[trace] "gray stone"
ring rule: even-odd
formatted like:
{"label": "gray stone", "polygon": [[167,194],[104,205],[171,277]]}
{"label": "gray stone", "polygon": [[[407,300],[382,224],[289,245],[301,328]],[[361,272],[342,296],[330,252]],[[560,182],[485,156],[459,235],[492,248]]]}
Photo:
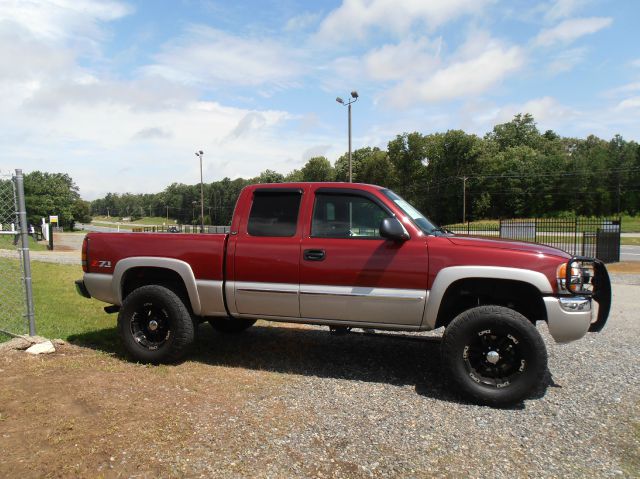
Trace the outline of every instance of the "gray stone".
{"label": "gray stone", "polygon": [[44,342],[35,344],[28,348],[26,352],[33,355],[46,354],[55,352],[55,347],[51,341],[46,341]]}

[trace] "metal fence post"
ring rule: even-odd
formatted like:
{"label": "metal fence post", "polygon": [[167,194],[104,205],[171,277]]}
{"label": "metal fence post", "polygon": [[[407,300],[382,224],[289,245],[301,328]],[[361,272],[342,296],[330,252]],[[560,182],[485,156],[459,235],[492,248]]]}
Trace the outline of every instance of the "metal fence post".
{"label": "metal fence post", "polygon": [[21,169],[16,169],[16,185],[18,205],[18,212],[21,241],[21,257],[23,264],[27,314],[29,325],[29,332],[30,336],[35,336],[36,332],[31,271],[29,245],[28,230],[24,190],[24,178]]}

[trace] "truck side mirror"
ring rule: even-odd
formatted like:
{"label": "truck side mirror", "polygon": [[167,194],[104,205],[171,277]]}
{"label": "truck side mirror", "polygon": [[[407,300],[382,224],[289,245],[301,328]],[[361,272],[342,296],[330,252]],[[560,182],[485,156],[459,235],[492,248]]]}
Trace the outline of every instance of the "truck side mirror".
{"label": "truck side mirror", "polygon": [[404,228],[398,219],[394,217],[388,217],[383,219],[380,225],[379,232],[381,237],[395,241],[404,241],[409,239],[409,236]]}

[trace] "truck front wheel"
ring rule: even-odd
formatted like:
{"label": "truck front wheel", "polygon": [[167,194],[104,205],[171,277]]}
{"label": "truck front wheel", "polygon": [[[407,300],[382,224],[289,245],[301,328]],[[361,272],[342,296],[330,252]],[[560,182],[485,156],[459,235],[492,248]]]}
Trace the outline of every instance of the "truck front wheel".
{"label": "truck front wheel", "polygon": [[123,302],[118,318],[118,329],[126,351],[135,360],[146,363],[167,363],[174,362],[180,359],[187,353],[195,338],[195,327],[189,311],[183,302],[174,292],[167,288],[159,285],[146,285],[136,289],[127,296]]}
{"label": "truck front wheel", "polygon": [[547,353],[543,340],[535,327],[526,317],[511,309],[499,306],[479,306],[465,311],[456,317],[446,328],[442,343],[442,358],[448,379],[468,398],[477,403],[495,406],[507,406],[517,403],[530,396],[532,392],[542,381],[547,370]]}

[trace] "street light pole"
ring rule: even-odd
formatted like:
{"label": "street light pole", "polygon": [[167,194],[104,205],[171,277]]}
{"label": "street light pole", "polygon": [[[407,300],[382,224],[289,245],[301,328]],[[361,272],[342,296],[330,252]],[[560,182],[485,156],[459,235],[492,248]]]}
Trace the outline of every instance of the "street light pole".
{"label": "street light pole", "polygon": [[200,174],[201,180],[200,184],[201,194],[200,202],[201,208],[201,224],[200,233],[204,233],[204,206],[203,197],[204,199],[203,190],[203,177],[202,162],[203,152],[204,151],[200,150],[195,153],[195,155],[199,157],[200,161]]}
{"label": "street light pole", "polygon": [[348,110],[348,153],[349,175],[349,182],[352,182],[352,126],[351,105],[358,100],[359,96],[357,91],[353,90],[350,94],[352,99],[345,103],[343,99],[339,97],[336,98],[336,101],[344,106],[347,106]]}

